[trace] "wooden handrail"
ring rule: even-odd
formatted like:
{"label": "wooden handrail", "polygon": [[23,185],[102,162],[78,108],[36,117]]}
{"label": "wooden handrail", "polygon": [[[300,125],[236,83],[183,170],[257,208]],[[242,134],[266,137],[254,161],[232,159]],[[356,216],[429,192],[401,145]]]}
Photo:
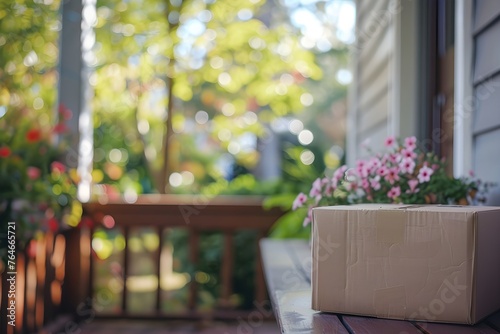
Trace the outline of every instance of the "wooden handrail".
{"label": "wooden handrail", "polygon": [[[220,280],[221,284],[220,299],[217,307],[224,308],[230,306],[230,298],[233,292],[234,251],[233,238],[234,233],[241,230],[250,230],[258,232],[255,247],[258,256],[258,242],[266,235],[273,224],[283,213],[280,209],[275,209],[267,211],[262,208],[262,197],[218,197],[210,199],[202,196],[142,195],[133,203],[129,203],[122,199],[111,201],[105,200],[84,205],[84,213],[93,220],[98,226],[106,216],[112,216],[116,227],[122,228],[126,242],[124,253],[124,277],[128,277],[130,266],[130,256],[128,246],[130,228],[143,227],[153,227],[160,241],[160,246],[153,256],[154,258],[158,283],[156,294],[155,309],[158,316],[166,316],[165,312],[161,312],[160,301],[161,297],[160,284],[160,258],[163,230],[167,228],[185,228],[189,234],[188,244],[189,258],[191,264],[196,265],[199,260],[200,233],[205,232],[217,231],[222,233],[222,244],[223,254],[221,260]],[[255,293],[254,300],[260,302],[265,299],[266,293],[261,264],[259,255],[256,259]],[[198,287],[194,277],[189,284],[187,305],[188,313],[192,316],[197,313],[197,305]],[[125,278],[122,299],[121,312],[129,317],[134,315],[127,308],[127,283]],[[90,280],[93,287],[92,276]]]}

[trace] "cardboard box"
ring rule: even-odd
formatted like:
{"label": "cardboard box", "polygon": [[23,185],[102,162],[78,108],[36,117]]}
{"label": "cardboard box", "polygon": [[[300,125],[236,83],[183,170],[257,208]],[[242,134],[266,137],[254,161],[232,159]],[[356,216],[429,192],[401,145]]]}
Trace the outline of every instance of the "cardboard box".
{"label": "cardboard box", "polygon": [[500,309],[500,207],[392,205],[368,204],[348,206],[322,207],[313,209],[312,248],[313,257],[312,276],[312,306],[314,310],[385,318],[473,324]]}

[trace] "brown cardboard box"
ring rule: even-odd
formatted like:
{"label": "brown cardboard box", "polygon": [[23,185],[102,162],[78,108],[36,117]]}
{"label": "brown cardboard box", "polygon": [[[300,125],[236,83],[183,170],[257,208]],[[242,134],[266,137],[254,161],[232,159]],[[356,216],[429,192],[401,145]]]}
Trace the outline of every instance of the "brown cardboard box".
{"label": "brown cardboard box", "polygon": [[500,308],[500,207],[440,206],[366,204],[358,205],[314,208],[313,213],[312,246],[313,259],[312,282],[312,309],[320,311],[353,314],[386,318],[474,324]]}

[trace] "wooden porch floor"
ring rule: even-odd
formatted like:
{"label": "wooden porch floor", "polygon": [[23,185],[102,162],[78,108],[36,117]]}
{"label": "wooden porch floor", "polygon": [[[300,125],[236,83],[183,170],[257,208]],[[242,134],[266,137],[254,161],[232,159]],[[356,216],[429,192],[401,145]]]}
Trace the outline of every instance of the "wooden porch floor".
{"label": "wooden porch floor", "polygon": [[279,334],[280,331],[275,321],[253,322],[245,320],[239,321],[182,321],[172,320],[160,321],[156,320],[152,321],[132,320],[102,320],[98,319],[86,324],[81,325],[81,334],[160,334],[158,333],[171,334],[197,333],[204,334],[238,334],[242,333],[263,334]]}

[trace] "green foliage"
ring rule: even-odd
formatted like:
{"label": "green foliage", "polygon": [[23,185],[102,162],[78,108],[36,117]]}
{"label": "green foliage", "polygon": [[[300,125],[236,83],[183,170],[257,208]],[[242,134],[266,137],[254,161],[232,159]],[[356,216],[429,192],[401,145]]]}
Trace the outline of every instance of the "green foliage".
{"label": "green foliage", "polygon": [[[6,231],[7,222],[16,222],[16,242],[21,246],[25,246],[28,240],[37,236],[40,231],[57,231],[61,228],[73,227],[79,224],[82,212],[81,204],[76,199],[77,192],[76,183],[78,179],[76,170],[67,171],[65,165],[58,160],[67,149],[62,141],[57,147],[54,143],[53,136],[60,133],[64,128],[64,123],[60,123],[52,128],[43,130],[39,123],[33,115],[25,111],[22,118],[9,113],[0,119],[0,214],[1,220],[0,231]],[[4,244],[8,239],[1,239],[0,244],[0,257],[6,248]],[[62,109],[67,116],[69,111]]]}
{"label": "green foliage", "polygon": [[[107,171],[123,170],[115,175],[126,175],[135,169],[140,174],[151,178],[151,185],[159,185],[161,167],[167,163],[173,172],[188,171],[196,177],[191,187],[194,192],[202,186],[219,179],[210,166],[228,150],[229,145],[248,132],[260,136],[264,134],[263,124],[274,118],[305,110],[300,98],[305,91],[302,83],[305,78],[320,79],[323,71],[315,64],[315,55],[299,45],[298,38],[290,35],[284,22],[273,22],[271,28],[260,19],[263,2],[220,0],[208,3],[198,0],[183,1],[179,7],[160,0],[134,0],[124,3],[118,0],[102,0],[97,3],[98,24],[95,28],[97,44],[96,51],[97,62],[93,79],[95,94],[94,103],[96,135],[95,141],[99,152],[94,168],[101,171],[99,181],[114,184],[123,192],[127,187],[142,188],[132,185],[124,186]],[[237,163],[247,168],[255,165],[259,154],[254,150],[241,150],[233,155]],[[144,168],[125,162],[120,165],[109,161],[109,152],[114,149],[126,150],[131,161],[142,161]],[[202,149],[188,140],[201,135],[210,137],[206,147]],[[202,125],[193,121],[197,110],[205,110],[210,118]],[[165,138],[173,135],[168,162],[164,162]],[[165,117],[172,117],[174,134],[165,133]],[[169,88],[173,91],[173,110],[167,111]],[[249,19],[239,19],[238,14],[243,9],[252,14]],[[199,171],[200,164],[206,168],[205,173]],[[193,155],[193,148],[204,153]],[[184,153],[184,148],[188,148],[190,155]],[[212,157],[208,166],[206,157]]]}
{"label": "green foliage", "polygon": [[55,88],[57,77],[55,70],[58,56],[57,38],[61,26],[58,10],[60,1],[55,0],[47,4],[37,1],[0,1],[0,115],[7,113],[15,114],[27,109],[34,118],[38,118],[43,126],[49,126],[53,120],[52,114],[54,109],[56,94]]}

